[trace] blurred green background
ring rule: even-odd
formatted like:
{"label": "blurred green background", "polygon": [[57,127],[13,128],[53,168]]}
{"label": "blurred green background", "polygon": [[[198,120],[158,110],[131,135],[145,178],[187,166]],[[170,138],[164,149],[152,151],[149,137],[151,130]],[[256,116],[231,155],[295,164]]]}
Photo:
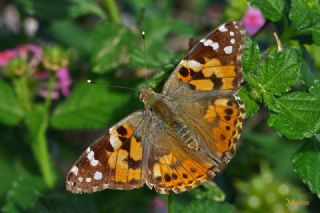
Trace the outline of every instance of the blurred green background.
{"label": "blurred green background", "polygon": [[[167,196],[159,195],[146,187],[131,191],[121,191],[107,190],[87,195],[74,195],[66,191],[64,186],[65,176],[72,164],[92,141],[121,118],[142,107],[137,93],[111,86],[121,86],[136,88],[148,86],[159,91],[165,80],[177,63],[189,49],[189,40],[205,34],[221,23],[228,20],[247,20],[245,27],[263,51],[275,44],[272,33],[278,31],[284,40],[290,34],[283,30],[287,17],[275,22],[268,20],[258,10],[250,15],[250,5],[244,0],[217,1],[209,0],[189,0],[185,1],[171,0],[121,0],[117,1],[107,0],[1,0],[0,5],[0,196],[0,209],[4,212],[137,212],[163,213],[167,212]],[[236,156],[227,167],[225,171],[214,179],[217,185],[211,182],[199,187],[192,191],[173,196],[175,212],[320,212],[320,203],[318,197],[309,190],[294,171],[291,159],[304,142],[317,143],[315,139],[289,140],[281,137],[266,124],[269,113],[268,109],[261,104],[259,111],[246,121],[241,139],[241,144]],[[306,60],[305,64],[315,76],[319,74],[320,61],[316,56],[320,50],[308,37],[300,38],[307,40],[302,52]],[[309,72],[301,74],[307,85],[315,79]],[[292,200],[308,201],[307,205],[289,205]],[[147,33],[144,41],[140,35],[143,29]],[[87,79],[95,80],[96,84],[86,84]],[[297,46],[297,41],[287,41],[293,46]],[[319,171],[319,165],[315,168],[315,172]]]}

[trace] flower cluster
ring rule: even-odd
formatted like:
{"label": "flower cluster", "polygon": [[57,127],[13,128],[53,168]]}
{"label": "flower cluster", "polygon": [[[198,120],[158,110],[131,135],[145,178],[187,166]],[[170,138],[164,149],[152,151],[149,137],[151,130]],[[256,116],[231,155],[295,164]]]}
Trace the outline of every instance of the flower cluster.
{"label": "flower cluster", "polygon": [[48,97],[48,83],[49,79],[53,74],[56,78],[56,81],[54,89],[52,93],[52,99],[57,99],[62,96],[68,96],[70,92],[70,88],[72,81],[70,76],[68,67],[69,61],[69,53],[63,49],[59,47],[51,47],[43,48],[37,45],[31,44],[24,44],[26,45],[21,45],[13,49],[8,49],[0,52],[0,68],[4,69],[3,75],[13,78],[18,78],[24,76],[31,79],[36,85],[36,94],[42,97]]}

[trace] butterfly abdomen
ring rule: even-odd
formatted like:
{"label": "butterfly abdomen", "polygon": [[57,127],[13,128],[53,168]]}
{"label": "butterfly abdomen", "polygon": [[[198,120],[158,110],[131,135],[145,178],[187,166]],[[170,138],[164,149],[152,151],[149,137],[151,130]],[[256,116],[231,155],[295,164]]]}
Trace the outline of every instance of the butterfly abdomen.
{"label": "butterfly abdomen", "polygon": [[153,113],[164,123],[166,127],[172,130],[177,138],[185,144],[189,148],[195,150],[199,150],[199,145],[194,135],[194,134],[187,125],[183,124],[182,122],[177,119],[177,115],[175,111],[171,109],[175,108],[172,104],[166,100],[160,95],[159,94],[157,101],[154,102],[153,108],[154,112]]}
{"label": "butterfly abdomen", "polygon": [[186,144],[188,148],[196,150],[199,150],[199,145],[191,130],[190,130],[188,126],[179,122],[175,122],[173,126],[173,130],[178,138]]}

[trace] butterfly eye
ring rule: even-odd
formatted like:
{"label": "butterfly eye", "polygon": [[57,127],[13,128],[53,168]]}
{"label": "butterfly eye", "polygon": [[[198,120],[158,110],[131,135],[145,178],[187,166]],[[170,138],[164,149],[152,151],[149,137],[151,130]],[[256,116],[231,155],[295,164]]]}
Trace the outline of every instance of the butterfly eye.
{"label": "butterfly eye", "polygon": [[140,93],[140,97],[139,97],[142,102],[144,102],[145,96],[143,93]]}
{"label": "butterfly eye", "polygon": [[148,109],[149,111],[153,113],[154,111],[154,107],[153,106],[149,106]]}

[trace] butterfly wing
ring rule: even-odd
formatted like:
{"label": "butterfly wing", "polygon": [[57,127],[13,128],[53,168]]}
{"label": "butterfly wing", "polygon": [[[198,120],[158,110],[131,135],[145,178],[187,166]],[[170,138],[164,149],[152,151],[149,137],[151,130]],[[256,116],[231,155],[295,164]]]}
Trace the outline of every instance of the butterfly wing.
{"label": "butterfly wing", "polygon": [[221,160],[225,157],[226,163],[230,158],[230,153],[234,153],[236,141],[238,140],[244,117],[245,117],[245,110],[243,105],[239,98],[234,95],[238,90],[242,81],[242,69],[241,60],[243,49],[245,32],[240,22],[230,21],[223,24],[214,30],[198,42],[189,52],[180,63],[169,78],[164,87],[163,93],[172,98],[178,103],[182,103],[178,106],[177,112],[187,126],[193,129],[193,133],[200,135],[201,140],[199,146],[206,147],[217,160]]}
{"label": "butterfly wing", "polygon": [[245,115],[245,111],[242,102],[234,95],[228,95],[228,96],[212,98],[213,97],[201,97],[196,101],[190,103],[179,105],[179,110],[176,117],[174,115],[172,125],[168,125],[155,118],[150,129],[155,131],[149,133],[150,139],[153,143],[149,148],[147,185],[151,188],[154,187],[157,192],[166,194],[171,190],[177,193],[194,188],[203,182],[213,177],[222,170],[234,155]]}
{"label": "butterfly wing", "polygon": [[143,139],[145,138],[145,127],[149,121],[147,117],[141,112],[137,112],[127,117],[111,128],[101,137],[94,142],[81,156],[72,167],[67,175],[66,182],[66,189],[74,193],[92,192],[102,190],[106,188],[117,189],[127,189],[127,190],[140,187],[145,184],[146,173],[145,169],[147,161],[146,157],[147,145]]}
{"label": "butterfly wing", "polygon": [[158,193],[167,194],[171,190],[177,193],[192,189],[207,180],[213,177],[220,170],[218,165],[211,159],[200,151],[189,149],[176,135],[171,129],[163,126],[160,121],[160,125],[151,127],[152,129],[158,130],[150,134],[154,140],[153,146],[150,146],[148,157],[148,169],[147,184],[151,189],[154,188]]}
{"label": "butterfly wing", "polygon": [[240,134],[245,116],[245,109],[243,104],[239,98],[235,95],[231,94],[217,97],[201,97],[196,101],[181,105],[179,113],[182,118],[183,116],[183,122],[193,130],[194,134],[200,135],[201,141],[204,142],[198,145],[204,147],[203,150],[208,150],[211,156],[216,160],[226,165],[235,153],[237,147],[237,143],[240,137]]}
{"label": "butterfly wing", "polygon": [[245,32],[242,26],[239,22],[229,21],[220,26],[199,41],[189,52],[178,65],[167,81],[162,92],[169,96],[178,96],[182,94],[186,97],[201,93],[207,94],[208,93],[217,95],[233,93],[239,89],[240,84],[242,81],[242,73],[241,58],[243,50],[243,46]]}

